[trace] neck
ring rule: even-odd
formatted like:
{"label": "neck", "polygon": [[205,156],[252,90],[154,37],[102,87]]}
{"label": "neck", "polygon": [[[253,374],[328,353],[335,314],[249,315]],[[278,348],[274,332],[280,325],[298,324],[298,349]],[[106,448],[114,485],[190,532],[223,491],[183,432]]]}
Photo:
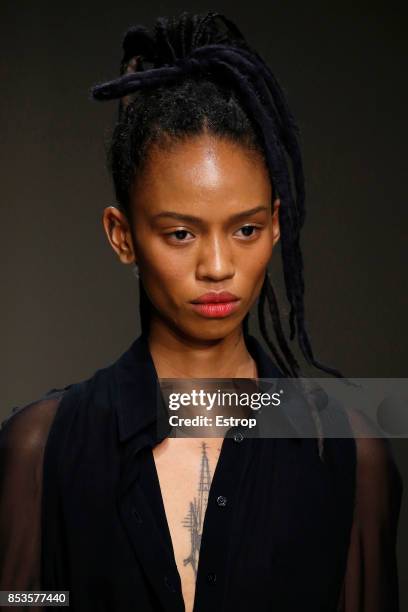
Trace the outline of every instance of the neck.
{"label": "neck", "polygon": [[151,325],[147,340],[158,378],[257,378],[256,364],[247,348],[242,328],[241,326],[225,337],[214,340],[205,340],[182,336],[162,324],[158,323]]}

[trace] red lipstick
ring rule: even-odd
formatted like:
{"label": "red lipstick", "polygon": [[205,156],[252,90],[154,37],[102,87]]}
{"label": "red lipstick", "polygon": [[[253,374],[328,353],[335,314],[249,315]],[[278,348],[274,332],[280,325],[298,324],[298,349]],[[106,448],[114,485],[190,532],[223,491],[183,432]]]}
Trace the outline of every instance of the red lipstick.
{"label": "red lipstick", "polygon": [[195,311],[206,317],[215,318],[220,318],[227,316],[237,309],[240,301],[240,298],[230,292],[224,291],[219,292],[211,291],[200,296],[191,302]]}

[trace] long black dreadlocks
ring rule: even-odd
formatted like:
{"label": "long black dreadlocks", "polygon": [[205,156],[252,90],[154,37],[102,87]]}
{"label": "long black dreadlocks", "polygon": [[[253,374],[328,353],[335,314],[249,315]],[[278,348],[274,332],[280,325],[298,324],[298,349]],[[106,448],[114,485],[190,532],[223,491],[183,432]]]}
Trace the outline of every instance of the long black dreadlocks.
{"label": "long black dreadlocks", "polygon": [[[305,195],[303,166],[299,143],[299,129],[292,115],[280,84],[260,55],[251,48],[236,25],[220,13],[210,11],[203,15],[194,15],[184,12],[177,18],[158,18],[152,33],[143,26],[133,26],[125,33],[119,78],[93,87],[91,93],[95,100],[119,99],[119,111],[108,154],[118,206],[130,216],[129,189],[143,166],[150,145],[167,139],[176,140],[207,131],[240,143],[262,155],[268,167],[272,186],[272,200],[279,196],[281,203],[279,214],[281,233],[281,248],[286,295],[290,305],[289,321],[291,342],[297,335],[300,348],[308,363],[334,376],[344,377],[338,370],[324,365],[315,359],[305,325],[303,261],[300,245],[300,232],[305,220]],[[276,295],[267,271],[258,302],[258,314],[261,333],[283,374],[288,377],[300,377],[300,367],[288,344],[282,327]],[[140,281],[140,313],[143,334],[147,330],[151,305]],[[269,309],[280,352],[270,337],[265,321],[265,301]],[[317,412],[311,408],[319,434],[319,456],[323,453],[321,425]],[[248,333],[249,312],[243,321],[244,333]],[[288,163],[289,159],[293,170],[294,194]]]}

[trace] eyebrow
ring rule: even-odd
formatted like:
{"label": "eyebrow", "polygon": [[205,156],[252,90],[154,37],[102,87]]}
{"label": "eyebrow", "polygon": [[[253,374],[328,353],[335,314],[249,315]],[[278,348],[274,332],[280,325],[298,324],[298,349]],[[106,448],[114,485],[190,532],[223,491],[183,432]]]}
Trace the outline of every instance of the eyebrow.
{"label": "eyebrow", "polygon": [[[168,217],[176,219],[181,221],[185,221],[193,223],[202,224],[203,220],[199,217],[191,215],[183,214],[171,211],[164,211],[154,216],[154,220],[164,217]],[[228,219],[231,221],[236,221],[254,214],[261,211],[267,211],[269,207],[261,205],[245,211],[233,215]]]}

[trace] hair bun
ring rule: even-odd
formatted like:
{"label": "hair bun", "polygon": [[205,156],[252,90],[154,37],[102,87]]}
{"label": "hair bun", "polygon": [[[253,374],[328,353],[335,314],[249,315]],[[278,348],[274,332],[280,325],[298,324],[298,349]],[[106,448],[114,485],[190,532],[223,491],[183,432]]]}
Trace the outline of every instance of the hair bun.
{"label": "hair bun", "polygon": [[180,14],[178,18],[158,17],[155,22],[152,32],[142,25],[136,25],[129,28],[124,37],[122,45],[124,53],[121,64],[121,74],[145,69],[143,62],[151,63],[151,67],[156,68],[175,65],[178,60],[186,59],[198,47],[217,44],[227,44],[235,46],[248,48],[247,42],[236,24],[220,13],[211,10],[204,14],[192,14],[186,11]]}
{"label": "hair bun", "polygon": [[122,45],[124,54],[123,55],[121,63],[121,74],[131,71],[135,71],[142,68],[142,64],[143,60],[153,62],[155,58],[155,54],[156,46],[154,38],[147,28],[141,25],[137,25],[128,29],[124,37]]}

